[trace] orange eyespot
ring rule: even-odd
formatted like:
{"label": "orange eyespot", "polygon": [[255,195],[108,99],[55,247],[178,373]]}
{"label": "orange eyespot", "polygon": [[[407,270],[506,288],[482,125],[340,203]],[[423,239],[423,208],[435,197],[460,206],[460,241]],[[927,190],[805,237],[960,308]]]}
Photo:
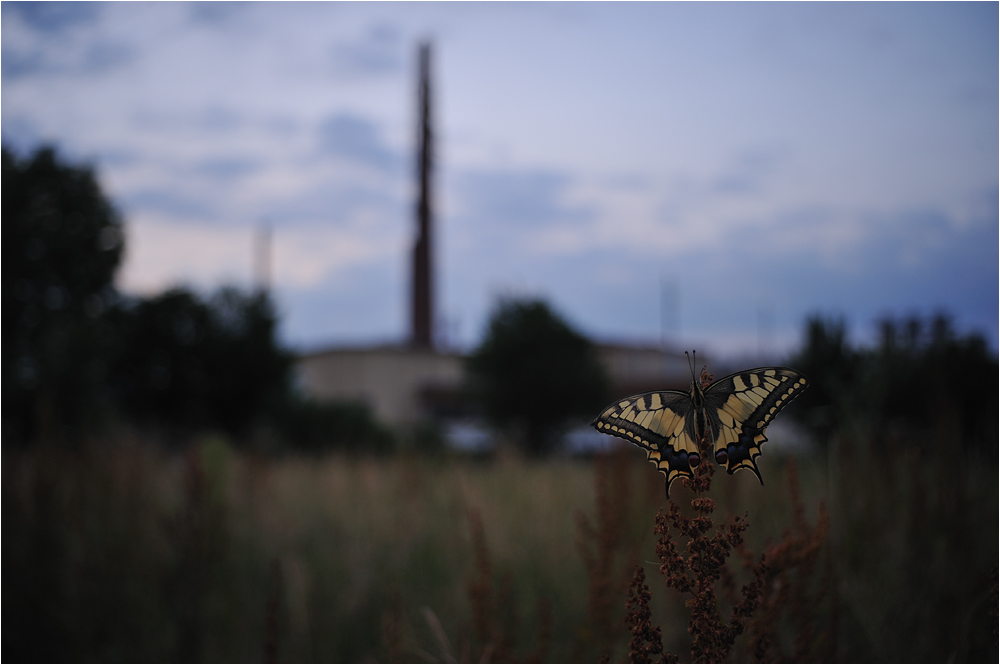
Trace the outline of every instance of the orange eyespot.
{"label": "orange eyespot", "polygon": [[723,465],[727,464],[729,458],[726,449],[721,449],[716,452],[715,457],[718,464]]}

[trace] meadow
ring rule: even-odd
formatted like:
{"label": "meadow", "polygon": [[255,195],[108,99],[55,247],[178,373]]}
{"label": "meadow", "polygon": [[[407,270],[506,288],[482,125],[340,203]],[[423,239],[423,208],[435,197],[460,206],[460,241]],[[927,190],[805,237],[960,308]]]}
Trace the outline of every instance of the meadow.
{"label": "meadow", "polygon": [[[654,517],[667,504],[661,477],[636,448],[594,458],[555,457],[538,461],[504,453],[486,459],[451,456],[266,456],[240,451],[221,437],[200,438],[183,452],[172,452],[127,435],[71,451],[40,447],[3,453],[3,660],[10,661],[592,662],[629,660],[629,633],[624,623],[626,591],[637,565],[642,566],[652,594],[652,621],[663,630],[664,647],[685,662],[691,659],[688,612],[680,595],[665,587],[655,552]],[[764,448],[762,488],[750,473],[715,475],[716,517],[746,516],[746,551],[734,553],[720,588],[749,578],[740,560],[766,553],[773,565],[762,606],[728,658],[735,661],[994,661],[997,655],[998,476],[995,461],[931,450],[881,449],[861,432],[841,435],[827,448],[792,458]],[[675,482],[671,498],[687,511],[692,494]],[[763,633],[771,636],[764,654],[753,650]]]}

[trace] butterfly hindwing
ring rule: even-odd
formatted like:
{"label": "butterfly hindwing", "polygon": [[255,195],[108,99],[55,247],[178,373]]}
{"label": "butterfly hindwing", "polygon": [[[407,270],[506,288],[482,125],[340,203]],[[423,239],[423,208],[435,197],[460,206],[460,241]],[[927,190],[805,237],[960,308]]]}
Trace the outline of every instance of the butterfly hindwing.
{"label": "butterfly hindwing", "polygon": [[667,486],[678,477],[692,477],[688,456],[698,452],[694,421],[694,411],[690,395],[679,391],[667,390],[633,395],[617,401],[605,408],[592,424],[598,431],[625,439],[645,449],[648,458],[665,475]]}
{"label": "butterfly hindwing", "polygon": [[760,447],[766,440],[765,429],[779,412],[807,386],[804,376],[793,370],[779,367],[765,367],[747,370],[727,376],[713,383],[705,389],[705,410],[712,427],[712,433],[716,455],[725,450],[727,472],[731,474],[739,469],[748,468],[763,482],[755,461],[761,453]]}

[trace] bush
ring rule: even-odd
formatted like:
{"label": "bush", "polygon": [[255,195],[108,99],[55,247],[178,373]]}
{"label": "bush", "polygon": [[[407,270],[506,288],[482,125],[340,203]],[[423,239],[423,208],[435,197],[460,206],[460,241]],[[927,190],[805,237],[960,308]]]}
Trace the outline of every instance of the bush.
{"label": "bush", "polygon": [[356,452],[388,452],[393,448],[394,440],[391,432],[376,422],[367,408],[359,404],[320,402],[303,399],[289,399],[275,413],[275,423],[279,432],[287,442],[300,450],[318,452],[334,448]]}

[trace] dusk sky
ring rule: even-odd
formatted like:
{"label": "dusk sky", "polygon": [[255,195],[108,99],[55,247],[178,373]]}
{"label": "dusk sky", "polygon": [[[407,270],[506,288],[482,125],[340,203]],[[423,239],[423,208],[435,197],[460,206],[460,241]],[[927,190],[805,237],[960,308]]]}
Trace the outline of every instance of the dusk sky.
{"label": "dusk sky", "polygon": [[48,141],[74,162],[89,161],[126,223],[127,252],[117,283],[126,292],[152,294],[179,283],[207,292],[225,283],[251,287],[254,233],[265,221],[274,231],[274,289],[284,341],[302,350],[330,344],[402,341],[408,333],[409,255],[414,236],[417,45],[431,40],[437,163],[437,313],[446,342],[466,349],[480,340],[489,311],[499,296],[543,296],[581,331],[598,340],[659,342],[665,324],[670,341],[728,355],[792,349],[809,313],[846,317],[856,341],[870,340],[877,317],[950,312],[960,331],[980,330],[996,350],[998,329],[998,3],[635,4],[25,3],[2,3],[2,133],[4,145],[23,154]]}

